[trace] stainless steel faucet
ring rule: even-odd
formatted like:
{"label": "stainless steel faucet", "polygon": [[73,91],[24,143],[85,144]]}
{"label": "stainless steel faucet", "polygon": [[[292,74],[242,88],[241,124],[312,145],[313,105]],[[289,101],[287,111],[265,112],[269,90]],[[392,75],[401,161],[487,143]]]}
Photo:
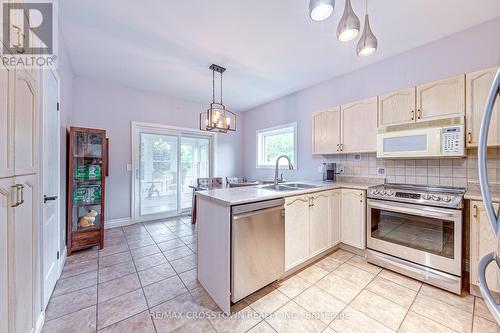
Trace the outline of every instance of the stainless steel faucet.
{"label": "stainless steel faucet", "polygon": [[[283,158],[287,159],[288,163],[289,170],[293,170],[293,165],[290,160],[288,156],[284,155],[280,155],[276,160],[276,164],[274,181],[274,185],[278,185],[278,177],[279,161],[282,157]],[[281,177],[281,180],[283,180],[283,177]]]}

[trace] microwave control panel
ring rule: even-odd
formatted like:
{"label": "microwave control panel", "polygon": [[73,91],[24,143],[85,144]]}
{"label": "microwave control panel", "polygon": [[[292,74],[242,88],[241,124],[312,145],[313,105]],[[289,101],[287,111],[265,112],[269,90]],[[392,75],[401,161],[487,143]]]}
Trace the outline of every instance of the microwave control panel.
{"label": "microwave control panel", "polygon": [[462,155],[464,153],[463,126],[457,126],[455,127],[447,127],[442,129],[442,154],[458,155]]}

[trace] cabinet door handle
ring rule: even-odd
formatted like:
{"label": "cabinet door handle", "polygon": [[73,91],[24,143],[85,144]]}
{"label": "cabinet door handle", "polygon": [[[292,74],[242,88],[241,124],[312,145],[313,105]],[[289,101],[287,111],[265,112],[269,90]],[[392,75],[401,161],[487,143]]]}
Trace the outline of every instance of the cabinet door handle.
{"label": "cabinet door handle", "polygon": [[421,113],[422,113],[420,108],[419,110],[418,108],[417,113],[417,119],[421,119]]}
{"label": "cabinet door handle", "polygon": [[21,184],[15,184],[10,187],[16,190],[16,203],[11,205],[12,208],[15,208],[23,204],[24,202],[24,190],[23,192],[24,186]]}
{"label": "cabinet door handle", "polygon": [[411,120],[415,120],[415,112],[413,109],[410,114],[411,116]]}
{"label": "cabinet door handle", "polygon": [[338,145],[337,143],[337,149],[335,150],[339,151],[340,147],[339,143]]}
{"label": "cabinet door handle", "polygon": [[473,208],[473,217],[476,218],[478,217],[478,209],[477,205],[474,205]]}
{"label": "cabinet door handle", "polygon": [[344,147],[344,145],[342,144],[340,144],[340,151],[343,151]]}
{"label": "cabinet door handle", "polygon": [[469,144],[472,143],[472,133],[470,132],[468,132],[468,142]]}

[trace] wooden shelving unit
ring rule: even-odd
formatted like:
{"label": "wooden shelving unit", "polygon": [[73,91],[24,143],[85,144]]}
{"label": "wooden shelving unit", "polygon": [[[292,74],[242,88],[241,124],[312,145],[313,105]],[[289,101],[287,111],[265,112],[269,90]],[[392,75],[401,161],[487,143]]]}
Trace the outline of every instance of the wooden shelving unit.
{"label": "wooden shelving unit", "polygon": [[[106,134],[105,130],[74,127],[69,128],[68,179],[67,239],[68,256],[75,251],[98,245],[101,250],[104,246],[105,183],[107,160],[107,151]],[[84,227],[79,225],[79,220],[92,210],[98,213],[95,217],[94,225]]]}

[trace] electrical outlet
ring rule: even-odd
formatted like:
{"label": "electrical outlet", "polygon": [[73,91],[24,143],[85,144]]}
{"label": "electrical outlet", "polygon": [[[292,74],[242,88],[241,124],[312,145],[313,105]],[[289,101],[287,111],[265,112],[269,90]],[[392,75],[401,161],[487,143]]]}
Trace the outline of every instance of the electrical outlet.
{"label": "electrical outlet", "polygon": [[129,173],[130,172],[132,171],[132,165],[131,164],[127,164],[126,169]]}
{"label": "electrical outlet", "polygon": [[359,161],[360,159],[361,161],[361,154],[354,154],[353,156],[353,160]]}
{"label": "electrical outlet", "polygon": [[386,169],[382,167],[378,167],[380,168],[377,168],[377,175],[380,176],[384,176],[386,175],[385,170]]}
{"label": "electrical outlet", "polygon": [[337,165],[337,173],[339,174],[343,174],[345,171],[344,166],[340,165]]}
{"label": "electrical outlet", "polygon": [[324,167],[325,166],[322,165],[318,166],[318,173],[323,173]]}

